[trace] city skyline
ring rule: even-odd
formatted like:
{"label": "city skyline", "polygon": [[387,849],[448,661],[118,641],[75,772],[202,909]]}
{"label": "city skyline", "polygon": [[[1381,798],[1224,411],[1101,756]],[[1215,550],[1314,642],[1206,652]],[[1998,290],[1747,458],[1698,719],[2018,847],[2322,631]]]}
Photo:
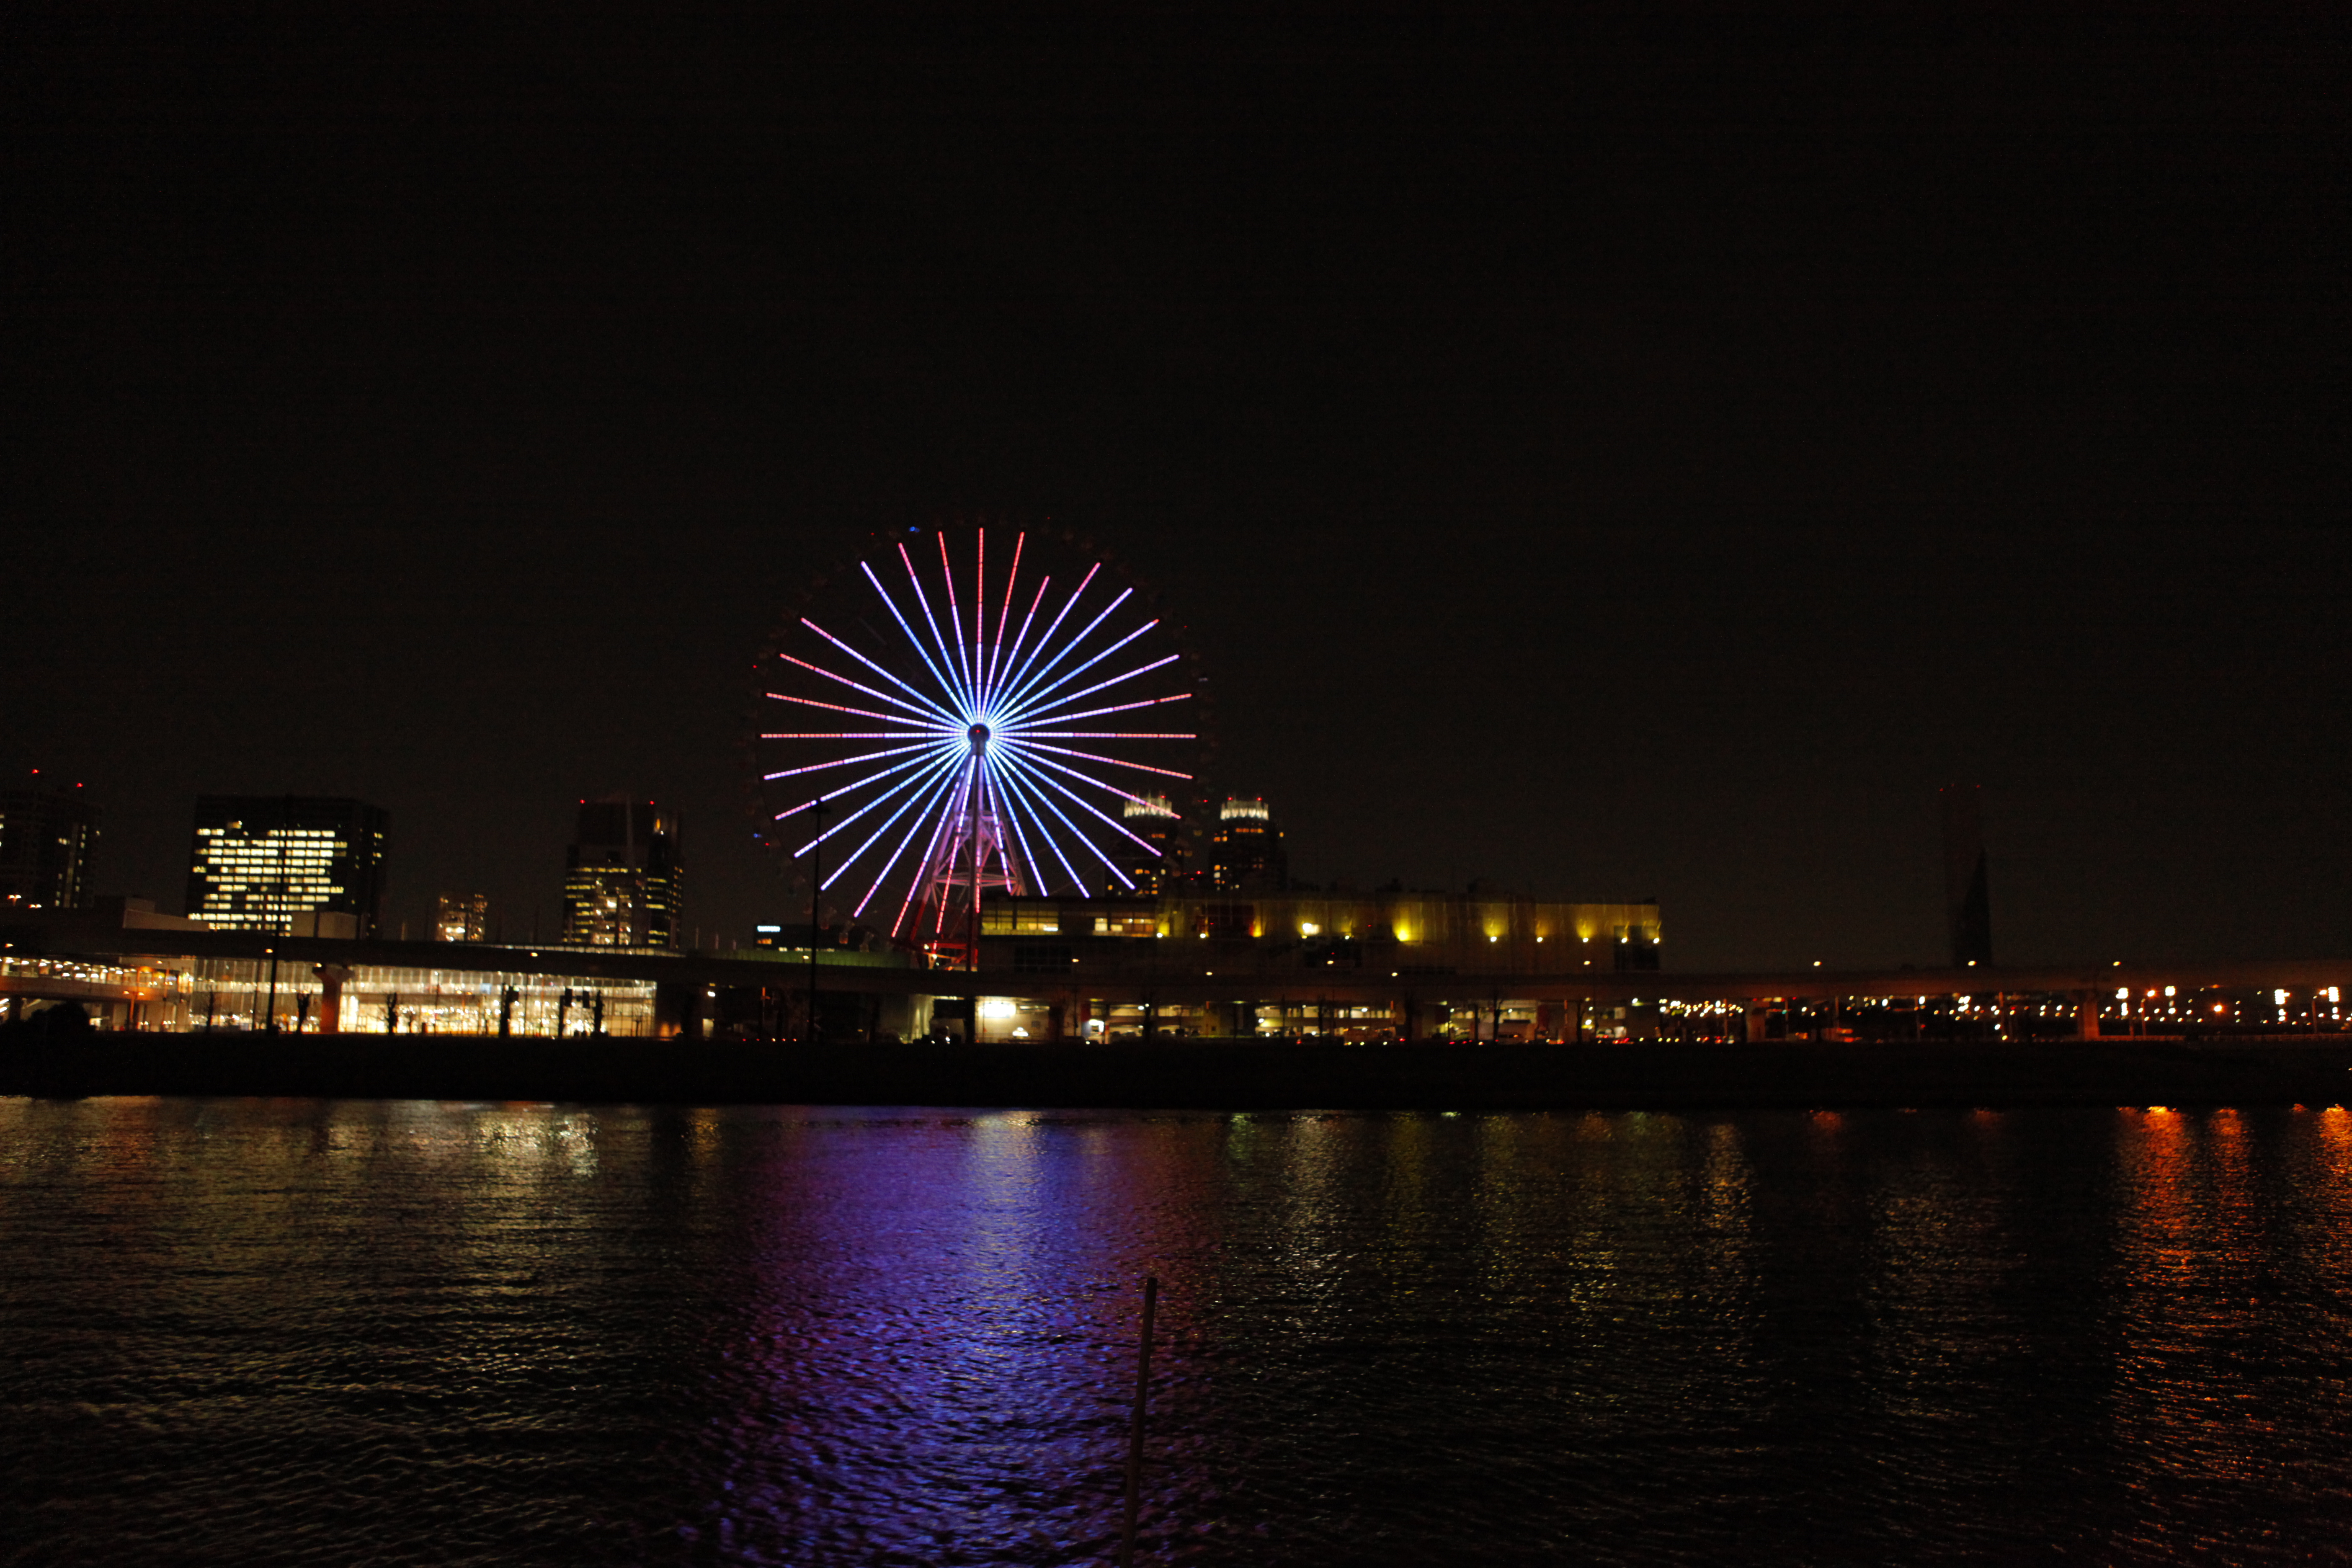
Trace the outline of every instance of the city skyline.
{"label": "city skyline", "polygon": [[[1209,788],[1281,801],[1301,878],[1448,887],[1483,879],[1585,897],[1657,897],[1676,914],[1678,963],[1928,963],[1948,948],[1937,789],[1979,784],[2002,962],[2352,951],[2342,692],[2352,679],[2341,310],[2340,43],[2294,14],[2101,18],[2020,15],[1620,31],[1590,17],[1355,35],[1310,19],[1203,46],[1146,17],[1079,38],[1022,22],[923,64],[888,26],[752,50],[681,43],[698,110],[646,121],[624,106],[667,92],[615,38],[523,118],[558,141],[517,136],[511,73],[449,66],[533,47],[485,20],[400,59],[428,91],[394,90],[320,35],[266,58],[245,36],[191,24],[175,81],[236,83],[242,109],[149,79],[60,16],[20,57],[45,63],[26,110],[65,125],[18,203],[31,243],[12,255],[12,570],[26,586],[0,624],[0,766],[82,778],[106,806],[105,887],[170,898],[186,800],[208,791],[363,796],[396,813],[405,846],[387,916],[423,930],[442,883],[489,892],[510,923],[556,918],[537,846],[563,843],[565,802],[619,791],[673,803],[694,829],[699,924],[746,927],[773,898],[770,871],[724,847],[741,815],[744,688],[755,651],[812,582],[871,532],[988,513],[1081,531],[1152,585],[1202,658],[1221,750]],[[310,123],[315,163],[249,127]]]}

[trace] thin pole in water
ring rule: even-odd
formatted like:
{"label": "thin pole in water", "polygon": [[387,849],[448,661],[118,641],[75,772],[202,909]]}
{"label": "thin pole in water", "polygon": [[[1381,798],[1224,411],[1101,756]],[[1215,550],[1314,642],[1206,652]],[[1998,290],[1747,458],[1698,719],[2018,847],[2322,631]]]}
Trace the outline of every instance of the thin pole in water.
{"label": "thin pole in water", "polygon": [[1139,1501],[1139,1487],[1157,1287],[1157,1276],[1149,1276],[1145,1281],[1135,1394],[1131,1418],[1129,1452],[1128,1460],[1123,1532],[1118,1568],[1131,1568]]}

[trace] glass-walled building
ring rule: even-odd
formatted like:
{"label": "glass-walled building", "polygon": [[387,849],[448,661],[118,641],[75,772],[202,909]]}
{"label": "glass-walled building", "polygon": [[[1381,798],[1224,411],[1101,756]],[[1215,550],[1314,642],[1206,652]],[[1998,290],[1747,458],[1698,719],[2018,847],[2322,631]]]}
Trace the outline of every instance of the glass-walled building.
{"label": "glass-walled building", "polygon": [[213,929],[368,937],[378,934],[388,813],[354,798],[207,795],[197,801],[185,912]]}
{"label": "glass-walled building", "polygon": [[562,942],[572,946],[667,949],[677,948],[682,903],[682,877],[676,816],[652,802],[611,797],[581,803],[574,841],[569,849],[563,896],[564,917]]}
{"label": "glass-walled building", "polygon": [[78,784],[69,789],[58,787],[0,790],[0,911],[75,910],[89,904],[90,865],[99,833],[95,809]]}
{"label": "glass-walled building", "polygon": [[444,893],[437,897],[434,937],[436,941],[457,942],[478,942],[488,940],[489,900],[486,893]]}

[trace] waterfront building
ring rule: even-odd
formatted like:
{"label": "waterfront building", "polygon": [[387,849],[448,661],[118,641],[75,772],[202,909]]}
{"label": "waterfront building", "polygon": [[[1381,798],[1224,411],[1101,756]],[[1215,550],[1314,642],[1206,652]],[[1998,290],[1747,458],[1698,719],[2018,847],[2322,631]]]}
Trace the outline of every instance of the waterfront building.
{"label": "waterfront building", "polygon": [[575,838],[569,850],[564,887],[562,942],[575,946],[668,949],[677,948],[682,904],[682,868],[676,816],[653,802],[614,796],[580,803]]}
{"label": "waterfront building", "polygon": [[[1654,900],[1609,903],[1540,900],[1497,893],[1373,892],[1294,892],[1241,895],[1198,889],[1143,898],[1005,898],[982,906],[983,967],[1003,965],[1024,973],[1062,973],[1072,967],[1129,968],[1137,963],[1247,965],[1261,971],[1340,971],[1420,976],[1517,973],[1646,972],[1658,970],[1662,940],[1659,907]],[[1167,945],[1164,957],[1137,952],[1136,938]]]}
{"label": "waterfront building", "polygon": [[1151,847],[1148,849],[1130,839],[1121,839],[1124,855],[1120,867],[1134,882],[1136,891],[1143,893],[1171,892],[1185,885],[1191,870],[1191,842],[1181,816],[1168,795],[1152,793],[1126,802],[1121,810],[1122,824],[1129,833]]}
{"label": "waterfront building", "polygon": [[1262,797],[1228,797],[1218,809],[1217,822],[1211,835],[1207,881],[1213,889],[1280,892],[1287,886],[1287,861],[1282,834],[1273,821],[1269,808]]}
{"label": "waterfront building", "polygon": [[482,942],[488,940],[489,914],[488,896],[480,892],[464,893],[444,892],[437,897],[434,940],[444,942]]}
{"label": "waterfront building", "polygon": [[196,801],[186,912],[213,929],[369,937],[378,932],[388,815],[383,809],[355,799],[335,797],[206,795]]}
{"label": "waterfront building", "polygon": [[96,809],[79,786],[28,786],[0,791],[0,910],[70,910],[85,907],[90,900],[90,864],[99,835]]}

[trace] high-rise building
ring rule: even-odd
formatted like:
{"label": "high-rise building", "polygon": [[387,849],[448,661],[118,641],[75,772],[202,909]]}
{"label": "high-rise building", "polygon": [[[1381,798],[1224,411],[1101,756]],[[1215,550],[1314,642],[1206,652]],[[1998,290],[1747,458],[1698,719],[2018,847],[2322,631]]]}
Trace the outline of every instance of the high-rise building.
{"label": "high-rise building", "polygon": [[362,937],[375,935],[379,926],[388,813],[354,798],[210,795],[197,799],[185,912],[215,929],[327,934],[339,930]]}
{"label": "high-rise building", "polygon": [[1121,812],[1123,827],[1152,848],[1147,849],[1130,840],[1122,840],[1122,868],[1134,879],[1136,891],[1153,893],[1173,892],[1184,886],[1189,871],[1189,846],[1182,818],[1167,795],[1154,794],[1126,801]]}
{"label": "high-rise building", "polygon": [[486,893],[444,893],[437,897],[434,937],[437,942],[477,942],[487,940],[490,902]]}
{"label": "high-rise building", "polygon": [[1258,797],[1229,797],[1220,805],[1216,825],[1211,835],[1210,885],[1217,889],[1282,891],[1287,885],[1286,854],[1266,803]]}
{"label": "high-rise building", "polygon": [[0,791],[0,910],[78,909],[90,900],[89,866],[99,835],[96,810],[79,785],[41,787],[28,786]]}
{"label": "high-rise building", "polygon": [[676,816],[649,802],[615,796],[580,803],[577,830],[568,854],[562,942],[572,945],[638,948],[677,947],[682,902],[682,875]]}

